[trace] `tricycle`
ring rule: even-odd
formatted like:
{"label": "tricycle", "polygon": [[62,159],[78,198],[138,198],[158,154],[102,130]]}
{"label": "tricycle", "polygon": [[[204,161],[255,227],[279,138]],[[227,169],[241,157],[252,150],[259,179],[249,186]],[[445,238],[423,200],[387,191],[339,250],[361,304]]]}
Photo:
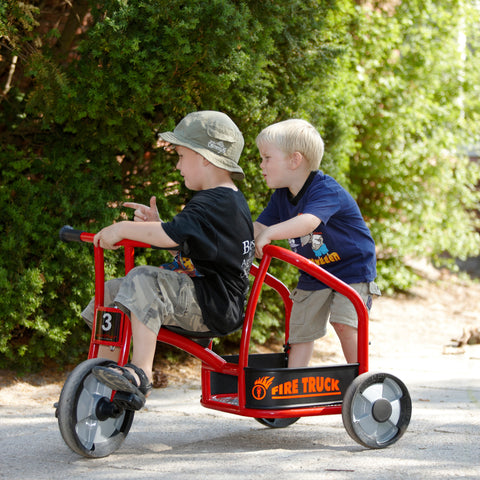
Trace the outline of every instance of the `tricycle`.
{"label": "tricycle", "polygon": [[[253,264],[250,273],[254,277],[247,302],[239,347],[238,355],[220,355],[215,353],[212,339],[202,333],[187,332],[171,327],[161,327],[157,340],[181,349],[201,360],[201,405],[207,408],[252,418],[269,428],[282,428],[290,426],[302,417],[336,414],[341,414],[344,426],[350,437],[364,447],[376,449],[384,448],[397,442],[409,426],[412,407],[410,395],[403,382],[390,373],[368,372],[368,312],[363,301],[354,289],[305,258],[280,246],[267,245],[259,265]],[[109,363],[106,359],[98,358],[99,345],[120,348],[118,365],[126,365],[130,354],[131,328],[128,317],[117,308],[104,306],[104,253],[102,248],[94,246],[95,278],[95,317],[87,360],[79,364],[67,377],[56,406],[56,415],[62,437],[69,448],[81,456],[95,458],[108,456],[119,448],[129,432],[134,418],[135,410],[121,407],[122,401],[115,401],[115,396],[124,393],[113,391],[98,381],[92,373],[93,367]],[[288,368],[288,333],[292,304],[289,288],[267,271],[274,258],[303,270],[346,297],[352,302],[358,317],[358,361],[354,363],[296,368]],[[285,318],[285,349],[278,353],[249,354],[251,335],[258,301],[264,284],[277,291],[283,302]],[[118,244],[124,248],[125,274],[135,266],[135,248],[152,248],[143,242],[124,240]],[[60,232],[61,240],[93,243],[94,234],[80,231],[65,225]]]}

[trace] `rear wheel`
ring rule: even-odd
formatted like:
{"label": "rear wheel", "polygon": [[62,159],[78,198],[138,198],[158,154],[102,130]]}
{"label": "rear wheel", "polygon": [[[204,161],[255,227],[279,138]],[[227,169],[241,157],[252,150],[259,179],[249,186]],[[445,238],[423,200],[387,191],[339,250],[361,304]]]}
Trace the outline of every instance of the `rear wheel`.
{"label": "rear wheel", "polygon": [[373,373],[367,372],[357,377],[348,388],[343,399],[342,412],[342,418],[345,428],[350,436],[360,444],[369,448],[384,448],[396,442],[405,432],[410,422],[412,406],[410,396],[406,387],[398,378],[386,373]]}
{"label": "rear wheel", "polygon": [[294,417],[290,418],[256,418],[254,419],[263,425],[272,428],[284,428],[289,426],[299,420],[299,417]]}
{"label": "rear wheel", "polygon": [[108,360],[95,358],[86,361],[77,366],[68,377],[63,387],[58,404],[56,413],[61,434],[66,444],[75,452],[86,457],[103,457],[107,456],[119,448],[129,432],[134,416],[134,411],[121,409],[109,400],[113,391],[98,381],[91,372],[95,366],[106,364]]}

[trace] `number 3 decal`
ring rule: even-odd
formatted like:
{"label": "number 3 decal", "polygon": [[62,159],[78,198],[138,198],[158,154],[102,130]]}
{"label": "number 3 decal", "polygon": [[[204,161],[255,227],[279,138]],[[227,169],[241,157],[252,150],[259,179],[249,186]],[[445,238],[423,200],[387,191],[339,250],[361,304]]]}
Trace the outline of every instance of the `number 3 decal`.
{"label": "number 3 decal", "polygon": [[122,327],[124,319],[124,315],[122,311],[118,309],[109,307],[99,307],[97,310],[95,326],[95,339],[99,341],[110,342],[120,342]]}
{"label": "number 3 decal", "polygon": [[102,329],[102,330],[106,332],[112,329],[112,316],[110,313],[106,312],[103,314]]}

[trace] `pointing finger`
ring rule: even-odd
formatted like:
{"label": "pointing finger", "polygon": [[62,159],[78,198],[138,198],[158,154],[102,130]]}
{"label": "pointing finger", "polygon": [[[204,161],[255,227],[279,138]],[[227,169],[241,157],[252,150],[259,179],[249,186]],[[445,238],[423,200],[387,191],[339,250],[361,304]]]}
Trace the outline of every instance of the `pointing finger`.
{"label": "pointing finger", "polygon": [[124,207],[137,209],[144,205],[138,203],[132,202],[126,202],[122,204]]}

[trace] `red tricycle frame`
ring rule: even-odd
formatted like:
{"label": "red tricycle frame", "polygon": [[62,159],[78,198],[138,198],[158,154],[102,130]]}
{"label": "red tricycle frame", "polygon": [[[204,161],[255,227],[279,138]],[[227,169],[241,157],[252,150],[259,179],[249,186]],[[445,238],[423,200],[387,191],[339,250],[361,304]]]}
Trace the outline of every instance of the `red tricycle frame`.
{"label": "red tricycle frame", "polygon": [[[263,285],[267,285],[277,291],[283,300],[285,311],[285,345],[287,343],[292,302],[288,288],[276,278],[268,273],[271,260],[275,258],[290,264],[318,279],[329,287],[350,299],[358,315],[358,374],[368,372],[368,312],[364,302],[357,292],[351,287],[312,262],[293,252],[278,246],[268,245],[264,248],[264,255],[259,265],[252,265],[251,274],[255,277],[250,291],[246,308],[237,363],[233,363],[214,352],[211,344],[207,347],[202,346],[192,339],[164,328],[158,333],[158,341],[180,348],[202,361],[202,393],[201,404],[205,407],[239,415],[260,418],[281,418],[310,416],[341,413],[341,403],[334,404],[293,408],[258,409],[246,407],[245,372],[249,364],[250,339],[257,305]],[[239,400],[232,402],[232,395],[212,394],[210,372],[238,377],[238,391],[234,396]],[[102,306],[104,299],[104,257],[102,248],[94,246],[95,264],[95,308]],[[134,255],[135,248],[150,248],[148,244],[128,240],[124,240],[118,244],[124,247],[125,275],[135,266]],[[131,328],[129,322],[123,328],[123,335],[119,360],[120,365],[127,363],[130,350]],[[93,327],[89,358],[97,358],[100,344],[110,344],[95,339],[95,329]],[[93,234],[82,233],[82,241],[93,242]]]}
{"label": "red tricycle frame", "polygon": [[[178,333],[166,327],[161,327],[157,340],[183,350],[201,360],[201,404],[208,408],[255,419],[265,426],[276,428],[288,427],[301,417],[340,414],[347,432],[355,441],[369,448],[383,448],[396,442],[406,430],[411,417],[411,401],[407,388],[399,379],[388,373],[368,373],[368,311],[360,295],[351,287],[312,262],[293,252],[279,246],[267,245],[259,265],[252,265],[250,272],[254,277],[246,308],[238,355],[221,356],[214,352],[212,339],[207,340],[208,346],[189,332]],[[97,312],[111,312],[116,309],[103,306],[105,277],[103,248],[94,247],[95,277],[95,316],[88,358],[74,369],[67,379],[61,393],[56,412],[62,437],[72,450],[87,457],[100,457],[108,455],[119,447],[130,430],[135,411],[120,404],[115,398],[120,392],[113,392],[95,378],[91,370],[99,365],[107,365],[108,361],[99,357],[99,345],[119,347],[118,365],[125,365],[129,360],[131,341],[131,325],[124,314],[114,334],[99,334],[103,324],[97,324]],[[268,272],[272,258],[290,264],[316,278],[351,301],[358,317],[358,362],[349,364],[306,367],[298,369],[287,368],[288,336],[292,304],[289,288]],[[279,294],[283,301],[285,314],[285,352],[272,354],[250,354],[251,335],[257,306],[263,285],[269,286]],[[135,249],[152,247],[142,242],[124,240],[116,244],[124,248],[125,275],[135,266]],[[67,226],[61,229],[60,238],[65,241],[93,242],[95,234],[79,231]]]}

